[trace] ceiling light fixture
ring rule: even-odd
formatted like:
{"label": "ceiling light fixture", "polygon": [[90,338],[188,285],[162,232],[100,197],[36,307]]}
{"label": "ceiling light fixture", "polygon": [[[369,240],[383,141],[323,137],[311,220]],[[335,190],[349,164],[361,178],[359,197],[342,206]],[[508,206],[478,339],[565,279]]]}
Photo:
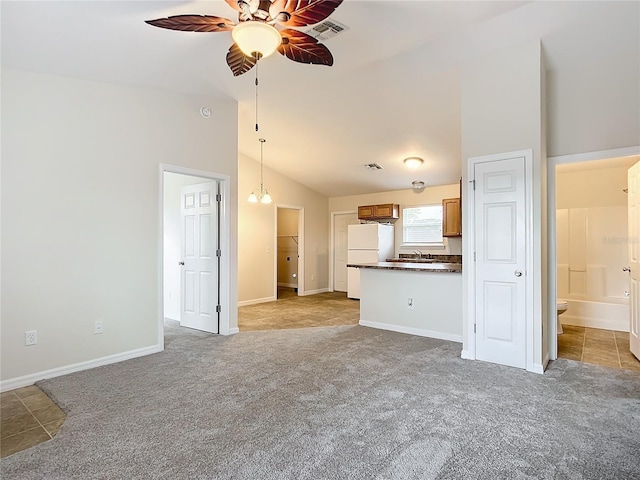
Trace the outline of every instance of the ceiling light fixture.
{"label": "ceiling light fixture", "polygon": [[413,181],[412,184],[412,188],[417,191],[421,190],[425,187],[425,183],[422,181]]}
{"label": "ceiling light fixture", "polygon": [[266,141],[264,138],[259,138],[260,146],[260,188],[257,194],[254,188],[247,200],[252,203],[259,203],[268,204],[272,203],[272,199],[266,188],[264,187],[263,178],[263,146]]}
{"label": "ceiling light fixture", "polygon": [[407,167],[411,169],[415,169],[419,168],[422,164],[423,163],[423,159],[418,157],[409,157],[404,159],[404,163]]}
{"label": "ceiling light fixture", "polygon": [[281,33],[273,26],[258,20],[251,20],[242,22],[235,26],[232,31],[232,38],[245,55],[258,59],[269,56],[275,52],[282,41]]}

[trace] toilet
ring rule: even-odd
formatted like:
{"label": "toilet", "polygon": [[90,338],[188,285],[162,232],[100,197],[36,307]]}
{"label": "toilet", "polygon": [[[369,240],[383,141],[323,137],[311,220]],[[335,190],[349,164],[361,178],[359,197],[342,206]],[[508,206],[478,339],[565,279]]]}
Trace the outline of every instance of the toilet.
{"label": "toilet", "polygon": [[563,330],[562,325],[560,319],[560,315],[565,312],[568,308],[568,303],[566,300],[558,299],[557,302],[557,334],[562,334]]}

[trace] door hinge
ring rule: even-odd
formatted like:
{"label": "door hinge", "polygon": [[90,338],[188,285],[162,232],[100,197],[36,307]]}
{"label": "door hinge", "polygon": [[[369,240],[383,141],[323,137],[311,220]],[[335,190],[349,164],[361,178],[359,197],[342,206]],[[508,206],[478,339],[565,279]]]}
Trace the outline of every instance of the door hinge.
{"label": "door hinge", "polygon": [[222,199],[222,195],[220,194],[216,194],[216,197],[215,198],[217,202],[220,202]]}
{"label": "door hinge", "polygon": [[474,250],[473,255],[473,260],[475,263],[476,259],[476,253]]}
{"label": "door hinge", "polygon": [[217,249],[216,251],[216,255],[217,257],[221,257],[222,251],[221,253],[221,249]]}
{"label": "door hinge", "polygon": [[474,335],[476,332],[476,325],[474,322]]}
{"label": "door hinge", "polygon": [[472,182],[472,187],[475,192],[476,186],[476,180],[474,179],[469,181],[471,184]]}
{"label": "door hinge", "polygon": [[221,305],[216,305],[216,313],[220,313],[221,311]]}

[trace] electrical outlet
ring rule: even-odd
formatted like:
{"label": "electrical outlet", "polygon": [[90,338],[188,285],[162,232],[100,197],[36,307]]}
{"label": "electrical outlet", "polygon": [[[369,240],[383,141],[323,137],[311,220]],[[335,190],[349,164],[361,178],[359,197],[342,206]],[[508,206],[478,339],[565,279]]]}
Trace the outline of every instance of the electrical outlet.
{"label": "electrical outlet", "polygon": [[408,298],[408,309],[413,310],[414,308],[414,303],[413,298]]}
{"label": "electrical outlet", "polygon": [[102,321],[95,321],[94,326],[94,334],[102,334],[103,332],[103,326]]}
{"label": "electrical outlet", "polygon": [[37,344],[37,333],[36,329],[31,331],[26,331],[25,334],[25,345],[28,346]]}
{"label": "electrical outlet", "polygon": [[311,276],[311,280],[314,281],[315,280],[315,276],[313,273]]}

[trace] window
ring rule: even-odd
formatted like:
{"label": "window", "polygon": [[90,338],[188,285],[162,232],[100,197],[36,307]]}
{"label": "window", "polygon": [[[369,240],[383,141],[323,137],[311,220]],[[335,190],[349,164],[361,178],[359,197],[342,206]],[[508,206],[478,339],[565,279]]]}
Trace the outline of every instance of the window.
{"label": "window", "polygon": [[443,213],[441,204],[437,204],[403,208],[403,244],[408,246],[417,245],[443,245],[442,228],[442,217]]}

